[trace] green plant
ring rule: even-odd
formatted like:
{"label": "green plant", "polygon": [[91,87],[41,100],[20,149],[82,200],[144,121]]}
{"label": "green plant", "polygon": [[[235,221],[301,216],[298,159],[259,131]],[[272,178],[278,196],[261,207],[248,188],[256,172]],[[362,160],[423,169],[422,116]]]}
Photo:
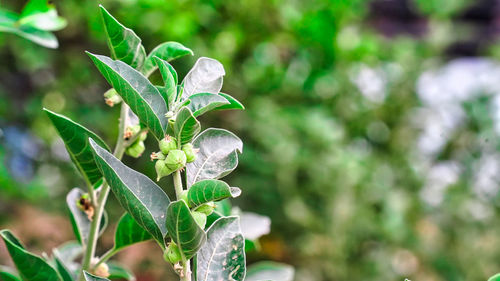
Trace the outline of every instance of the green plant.
{"label": "green plant", "polygon": [[7,32],[15,34],[47,48],[58,48],[58,42],[56,36],[51,32],[63,29],[67,25],[66,20],[58,16],[55,6],[46,0],[30,0],[19,14],[0,8],[0,32]]}
{"label": "green plant", "polygon": [[[110,107],[121,103],[118,138],[113,152],[99,136],[63,115],[44,109],[64,142],[71,159],[81,174],[87,187],[86,192],[76,187],[69,192],[66,199],[77,242],[69,242],[52,251],[52,256],[40,257],[29,252],[9,230],[1,230],[0,234],[21,276],[0,267],[1,279],[36,281],[105,280],[109,277],[130,279],[131,274],[119,265],[107,263],[116,253],[133,244],[152,239],[164,250],[164,260],[172,265],[182,280],[244,280],[246,275],[245,238],[240,227],[240,221],[225,199],[240,196],[240,188],[230,186],[219,179],[234,170],[238,163],[238,152],[242,152],[243,143],[235,134],[223,129],[209,128],[200,133],[201,127],[197,117],[209,111],[229,109],[244,109],[242,104],[230,96],[220,92],[225,72],[221,63],[211,58],[200,58],[180,84],[175,69],[169,64],[171,60],[194,53],[178,42],[167,42],[159,45],[147,55],[139,37],[131,30],[122,25],[101,6],[102,17],[112,57],[87,53],[97,68],[112,87],[103,96]],[[157,181],[172,174],[176,200],[171,200],[160,186],[146,176],[124,165],[120,160],[126,154],[132,157],[140,157],[145,149],[144,141],[150,132],[158,142],[158,152],[151,153],[151,160],[156,162]],[[114,246],[101,256],[96,258],[97,241],[109,222],[105,207],[110,190],[126,211],[116,226]],[[262,263],[253,267],[247,280],[260,280],[265,279],[290,280],[293,268],[275,263]],[[147,79],[157,68],[165,85],[155,86]]]}

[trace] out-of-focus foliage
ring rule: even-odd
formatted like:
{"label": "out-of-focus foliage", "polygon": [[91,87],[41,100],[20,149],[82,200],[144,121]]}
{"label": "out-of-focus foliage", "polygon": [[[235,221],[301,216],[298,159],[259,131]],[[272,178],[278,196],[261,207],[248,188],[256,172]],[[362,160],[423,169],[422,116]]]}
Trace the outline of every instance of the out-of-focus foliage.
{"label": "out-of-focus foliage", "polygon": [[[261,252],[249,253],[249,262],[267,258],[295,265],[297,280],[485,280],[500,269],[499,183],[500,85],[499,47],[494,27],[500,17],[487,1],[333,1],[263,0],[221,1],[108,0],[102,2],[117,18],[140,34],[147,50],[166,40],[180,41],[196,53],[216,58],[225,65],[227,79],[223,90],[246,104],[246,112],[226,112],[201,118],[209,126],[212,122],[236,132],[246,143],[238,172],[230,176],[233,183],[245,191],[237,202],[240,208],[272,217],[272,233],[260,239]],[[68,27],[56,34],[60,40],[60,51],[47,50],[12,36],[0,35],[0,125],[2,136],[0,150],[0,208],[7,208],[22,199],[37,203],[49,198],[61,197],[73,187],[81,185],[81,179],[75,177],[62,143],[40,108],[45,107],[79,120],[89,120],[84,125],[104,136],[105,142],[114,139],[117,132],[108,126],[117,119],[118,109],[108,110],[103,102],[98,106],[107,87],[84,53],[85,48],[106,53],[96,1],[65,0],[56,3],[59,13],[68,19]],[[197,58],[179,59],[173,63],[182,79]],[[154,176],[154,166],[143,156],[136,164],[150,171],[149,176]],[[23,3],[3,1],[12,10],[19,10]],[[41,204],[45,208],[62,208],[62,206]],[[455,60],[464,54],[470,58]],[[490,57],[478,59],[469,56]]]}

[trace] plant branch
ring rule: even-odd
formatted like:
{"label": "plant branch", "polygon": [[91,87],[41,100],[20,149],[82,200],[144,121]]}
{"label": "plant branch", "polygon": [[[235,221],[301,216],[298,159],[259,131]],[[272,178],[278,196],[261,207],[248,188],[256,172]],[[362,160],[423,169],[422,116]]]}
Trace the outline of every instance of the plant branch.
{"label": "plant branch", "polygon": [[[79,281],[84,281],[83,271],[87,270],[91,267],[91,263],[95,253],[95,248],[96,248],[100,224],[104,210],[105,205],[110,189],[109,185],[104,181],[98,198],[96,203],[97,207],[95,214],[91,223],[89,234],[88,243],[87,242],[85,253],[82,264],[82,269],[79,276]],[[125,119],[128,113],[128,106],[124,103],[122,103],[119,124],[119,130],[118,134],[117,141],[113,155],[119,159],[121,159],[124,153],[125,149],[124,140],[123,136],[125,128]]]}
{"label": "plant branch", "polygon": [[177,200],[179,200],[183,191],[183,188],[181,176],[181,172],[178,170],[174,172],[173,176],[175,191]]}
{"label": "plant branch", "polygon": [[105,262],[110,258],[115,255],[118,251],[114,248],[112,248],[103,255],[101,257],[97,263],[95,264],[95,268],[96,267]]}

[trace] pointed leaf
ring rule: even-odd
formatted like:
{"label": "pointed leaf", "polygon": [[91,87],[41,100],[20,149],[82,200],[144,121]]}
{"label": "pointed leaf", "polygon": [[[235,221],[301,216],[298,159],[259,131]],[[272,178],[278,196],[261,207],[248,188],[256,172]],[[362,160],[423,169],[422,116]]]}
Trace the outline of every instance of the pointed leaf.
{"label": "pointed leaf", "polygon": [[126,166],[119,160],[111,154],[91,140],[90,142],[93,149],[96,161],[106,180],[119,202],[124,208],[135,220],[140,225],[145,229],[163,246],[164,244],[164,238],[167,232],[165,224],[165,215],[167,206],[170,204],[170,200],[162,189],[146,176]]}
{"label": "pointed leaf", "polygon": [[294,269],[292,266],[280,263],[268,261],[262,261],[264,262],[259,262],[252,265],[248,268],[246,277],[244,281],[266,281],[270,280],[277,281],[292,281],[294,277]]}
{"label": "pointed leaf", "polygon": [[186,99],[192,95],[198,93],[210,93],[217,94],[221,90],[223,82],[223,76],[225,75],[225,71],[223,65],[218,61],[214,59],[204,57],[200,57],[197,61],[193,67],[190,71],[185,77],[183,81],[184,86],[184,90],[183,94],[181,98]]}
{"label": "pointed leaf", "polygon": [[244,249],[244,239],[241,233],[238,217],[224,217],[217,220],[207,231],[207,241],[197,254],[196,261],[196,271],[197,281],[237,280],[241,281],[245,279],[245,267],[246,259]]}
{"label": "pointed leaf", "polygon": [[40,257],[25,250],[23,245],[19,241],[9,230],[1,230],[0,234],[12,259],[18,270],[22,279],[26,281],[63,281],[56,270]]}
{"label": "pointed leaf", "polygon": [[152,238],[150,234],[141,226],[136,222],[130,214],[125,213],[121,218],[117,226],[115,233],[115,241],[114,250],[118,251],[136,243],[148,240]]}
{"label": "pointed leaf", "polygon": [[198,225],[192,216],[188,207],[184,200],[172,202],[168,208],[166,223],[168,230],[170,236],[186,259],[193,257],[200,248],[206,242],[206,234]]}
{"label": "pointed leaf", "polygon": [[223,105],[219,107],[215,108],[217,109],[215,110],[237,109],[235,110],[244,110],[245,108],[242,103],[241,103],[233,97],[227,94],[223,93],[219,93],[219,95],[225,98],[229,103],[230,104]]}
{"label": "pointed leaf", "polygon": [[92,152],[87,139],[91,138],[101,146],[109,150],[109,149],[103,140],[94,133],[77,123],[62,115],[58,114],[46,109],[44,109],[56,129],[64,142],[68,152],[73,162],[76,166],[87,182],[93,185],[99,181],[102,177],[102,175],[97,166],[94,160]]}
{"label": "pointed leaf", "polygon": [[[71,221],[75,235],[78,241],[83,244],[87,244],[89,235],[91,222],[88,218],[87,214],[77,206],[77,201],[86,193],[78,188],[73,188],[68,194],[66,198],[66,202],[70,211],[70,215]],[[100,233],[101,235],[107,225],[107,215],[105,212],[100,227]]]}
{"label": "pointed leaf", "polygon": [[109,270],[109,274],[111,274],[107,277],[112,280],[115,279],[123,279],[131,281],[135,281],[136,279],[133,273],[132,272],[121,265],[113,262],[109,262],[108,264]]}
{"label": "pointed leaf", "polygon": [[200,149],[194,162],[187,164],[187,185],[191,187],[195,182],[206,179],[218,179],[228,174],[238,166],[238,160],[237,151],[242,152],[243,146],[242,142],[235,134],[223,129],[209,128],[197,136],[193,141],[194,148]]}
{"label": "pointed leaf", "polygon": [[54,249],[53,252],[55,264],[57,270],[62,278],[63,281],[71,281],[75,280],[76,277],[77,276],[72,274],[69,268],[67,268],[62,260],[62,259],[57,251],[57,249]]}
{"label": "pointed leaf", "polygon": [[165,86],[161,88],[160,92],[162,95],[169,108],[173,103],[176,97],[177,91],[177,74],[174,68],[167,62],[155,56],[154,60],[159,69],[163,79]]}
{"label": "pointed leaf", "polygon": [[205,113],[225,105],[230,105],[229,101],[225,98],[217,94],[207,93],[200,93],[189,96],[190,102],[187,107],[192,111],[194,116],[196,117]]}
{"label": "pointed leaf", "polygon": [[231,187],[226,183],[219,180],[207,179],[194,183],[189,189],[187,197],[188,197],[188,205],[192,208],[203,204],[209,202],[214,201],[218,201],[226,198],[239,196],[241,194],[241,190],[236,187]]}
{"label": "pointed leaf", "polygon": [[201,126],[199,122],[193,115],[190,109],[185,107],[178,112],[174,126],[174,133],[177,139],[180,143],[182,145],[190,142],[194,136],[198,134],[201,130]]}
{"label": "pointed leaf", "polygon": [[13,270],[7,267],[1,266],[0,267],[0,280],[3,281],[22,281]]}
{"label": "pointed leaf", "polygon": [[101,5],[100,5],[102,17],[103,18],[105,30],[107,35],[108,45],[113,58],[121,61],[139,70],[142,66],[146,57],[146,53],[144,48],[141,43],[141,39],[130,29],[125,27],[119,22]]}
{"label": "pointed leaf", "polygon": [[82,271],[84,272],[84,276],[86,281],[110,281],[109,279],[93,275],[86,271]]}
{"label": "pointed leaf", "polygon": [[167,124],[167,119],[164,117],[167,112],[167,106],[158,90],[150,83],[148,79],[139,72],[121,61],[115,61],[110,58],[105,56],[95,55],[87,52],[99,70],[108,82],[120,95],[125,102],[129,105],[131,109],[139,118],[141,122],[149,128],[158,139],[163,138],[165,134],[164,130]]}
{"label": "pointed leaf", "polygon": [[142,73],[148,76],[156,70],[157,66],[154,61],[153,57],[156,56],[159,58],[168,62],[186,55],[194,55],[194,53],[188,48],[177,42],[164,42],[156,47],[151,51],[147,57],[143,67]]}

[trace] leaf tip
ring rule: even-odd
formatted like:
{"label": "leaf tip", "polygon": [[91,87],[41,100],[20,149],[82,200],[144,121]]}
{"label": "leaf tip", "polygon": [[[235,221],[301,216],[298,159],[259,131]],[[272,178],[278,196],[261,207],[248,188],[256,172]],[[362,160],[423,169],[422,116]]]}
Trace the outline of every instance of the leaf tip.
{"label": "leaf tip", "polygon": [[242,191],[241,190],[240,188],[236,187],[230,187],[230,192],[232,197],[234,198],[240,196]]}

